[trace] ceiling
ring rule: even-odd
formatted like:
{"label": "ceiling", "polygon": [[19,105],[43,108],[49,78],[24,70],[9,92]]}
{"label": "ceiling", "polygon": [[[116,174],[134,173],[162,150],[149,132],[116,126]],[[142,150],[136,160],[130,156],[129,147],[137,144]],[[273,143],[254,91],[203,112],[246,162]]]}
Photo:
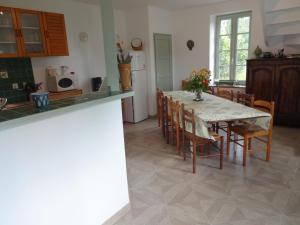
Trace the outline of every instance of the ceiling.
{"label": "ceiling", "polygon": [[[159,7],[171,10],[176,10],[198,6],[200,6],[217,3],[222,2],[229,1],[231,0],[112,0],[114,5],[114,8],[120,9],[124,9],[141,7],[146,5],[150,5]],[[89,3],[98,4],[100,0],[72,0],[75,1],[84,2]]]}

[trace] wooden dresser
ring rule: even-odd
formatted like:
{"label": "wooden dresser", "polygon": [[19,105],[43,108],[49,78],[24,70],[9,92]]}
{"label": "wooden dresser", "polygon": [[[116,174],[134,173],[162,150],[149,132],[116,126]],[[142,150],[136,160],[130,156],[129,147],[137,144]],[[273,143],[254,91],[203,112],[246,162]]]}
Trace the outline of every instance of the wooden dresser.
{"label": "wooden dresser", "polygon": [[273,58],[271,59],[252,59],[247,61],[247,70],[246,93],[255,95],[255,99],[259,99],[271,101],[271,100],[275,101],[276,106],[274,123],[278,125],[284,125],[296,127],[300,127],[300,59],[279,59]]}

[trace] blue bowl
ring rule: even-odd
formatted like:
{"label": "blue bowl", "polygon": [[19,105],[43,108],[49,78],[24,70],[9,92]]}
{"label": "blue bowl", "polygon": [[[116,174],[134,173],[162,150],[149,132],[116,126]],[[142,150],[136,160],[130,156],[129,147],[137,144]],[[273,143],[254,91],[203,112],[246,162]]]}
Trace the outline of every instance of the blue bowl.
{"label": "blue bowl", "polygon": [[37,108],[43,108],[48,106],[49,102],[48,98],[49,92],[39,92],[37,93],[31,93],[31,95],[32,99],[35,104]]}

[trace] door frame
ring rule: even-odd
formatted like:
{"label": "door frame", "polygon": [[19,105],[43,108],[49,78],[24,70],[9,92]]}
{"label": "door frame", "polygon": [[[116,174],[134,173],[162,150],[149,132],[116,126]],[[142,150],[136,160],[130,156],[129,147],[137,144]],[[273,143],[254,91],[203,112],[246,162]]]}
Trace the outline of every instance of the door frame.
{"label": "door frame", "polygon": [[154,33],[153,32],[154,54],[155,72],[155,82],[156,88],[158,87],[157,80],[157,69],[156,48],[156,36],[164,36],[169,37],[171,42],[170,53],[170,62],[171,80],[171,84],[172,90],[174,89],[174,85],[173,68],[173,38],[172,34]]}

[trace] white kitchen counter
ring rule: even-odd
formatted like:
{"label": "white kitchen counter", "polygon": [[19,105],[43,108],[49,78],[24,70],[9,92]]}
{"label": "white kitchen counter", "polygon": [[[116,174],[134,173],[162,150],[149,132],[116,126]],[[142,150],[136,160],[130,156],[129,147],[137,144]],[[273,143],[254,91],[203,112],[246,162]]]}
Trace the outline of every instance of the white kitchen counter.
{"label": "white kitchen counter", "polygon": [[121,104],[121,98],[132,96],[132,92],[122,94],[84,102],[41,113],[3,121],[0,124],[0,178],[1,182],[0,189],[0,225],[100,225],[124,207],[129,204],[126,165]]}

